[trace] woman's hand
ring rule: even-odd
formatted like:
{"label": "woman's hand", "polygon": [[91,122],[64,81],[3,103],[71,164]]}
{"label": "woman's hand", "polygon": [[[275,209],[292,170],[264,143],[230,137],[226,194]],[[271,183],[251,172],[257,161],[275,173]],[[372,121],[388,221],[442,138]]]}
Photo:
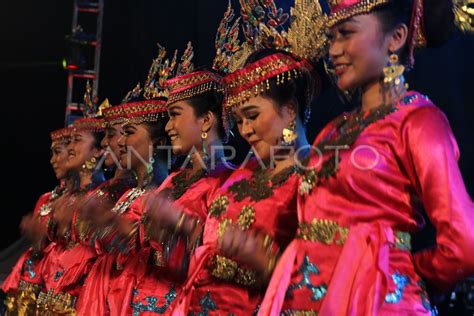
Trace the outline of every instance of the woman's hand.
{"label": "woman's hand", "polygon": [[44,238],[47,234],[47,227],[38,220],[38,218],[35,218],[32,213],[25,215],[22,219],[20,224],[20,228],[23,234],[34,243],[38,242]]}
{"label": "woman's hand", "polygon": [[52,204],[53,218],[57,225],[57,229],[56,234],[59,237],[63,237],[67,236],[68,232],[70,232],[74,207],[77,203],[76,199],[69,194],[65,194],[57,199]]}
{"label": "woman's hand", "polygon": [[97,196],[93,196],[82,203],[80,211],[82,219],[89,223],[92,229],[101,229],[112,223],[117,215],[111,211],[115,204],[114,202],[105,197]]}
{"label": "woman's hand", "polygon": [[171,229],[175,227],[180,219],[181,211],[177,206],[173,204],[173,201],[169,194],[169,190],[164,190],[158,193],[152,192],[145,195],[142,200],[144,211],[147,215],[151,226],[154,227],[166,228]]}
{"label": "woman's hand", "polygon": [[248,231],[243,231],[240,227],[233,225],[229,225],[225,231],[223,236],[219,240],[219,246],[224,256],[236,259],[239,263],[244,264],[261,273],[266,275],[271,260],[274,260],[269,253],[265,235],[258,231],[254,230]]}

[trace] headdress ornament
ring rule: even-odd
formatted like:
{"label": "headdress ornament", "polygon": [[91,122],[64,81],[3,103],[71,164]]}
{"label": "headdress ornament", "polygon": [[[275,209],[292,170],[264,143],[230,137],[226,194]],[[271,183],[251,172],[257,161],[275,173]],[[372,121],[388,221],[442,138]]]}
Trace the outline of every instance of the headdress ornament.
{"label": "headdress ornament", "polygon": [[176,64],[176,51],[172,60],[166,58],[166,51],[164,47],[157,43],[158,49],[158,56],[153,60],[146,79],[144,87],[142,89],[139,82],[122,100],[122,104],[106,112],[114,122],[121,122],[131,124],[140,124],[144,122],[149,122],[156,121],[161,117],[165,116],[166,112],[166,102],[169,95],[168,90],[165,86],[166,80],[171,76]]}
{"label": "headdress ornament", "polygon": [[[329,0],[330,13],[328,17],[327,27],[331,27],[357,15],[366,14],[370,13],[375,9],[398,0]],[[423,22],[424,7],[423,0],[413,0],[412,9],[407,41],[408,45],[408,56],[407,67],[412,68],[414,64],[414,50],[418,47],[424,47],[427,43]],[[452,0],[455,23],[462,31],[474,32],[474,0]]]}
{"label": "headdress ornament", "polygon": [[55,130],[51,132],[50,133],[51,140],[52,144],[58,143],[62,143],[66,141],[66,140],[70,138],[73,130],[73,128],[69,126],[70,127],[66,127]]}
{"label": "headdress ornament", "polygon": [[169,95],[167,104],[168,106],[174,103],[201,95],[209,91],[221,89],[221,77],[217,74],[213,72],[204,70],[200,71],[194,71],[194,66],[192,61],[194,54],[191,42],[188,42],[187,47],[182,56],[181,61],[176,67],[175,76],[172,78],[167,80],[165,84],[166,88],[169,89]]}
{"label": "headdress ornament", "polygon": [[108,102],[107,98],[98,108],[96,104],[98,97],[92,94],[92,89],[89,81],[87,81],[86,86],[86,90],[84,94],[83,113],[84,117],[76,120],[73,124],[74,130],[79,131],[83,131],[83,130],[95,132],[100,132],[104,130],[105,121],[98,115],[102,110]]}
{"label": "headdress ornament", "polygon": [[[241,68],[223,78],[226,89],[225,112],[229,113],[233,107],[243,103],[251,97],[264,92],[270,88],[269,79],[277,78],[277,84],[300,76],[302,71],[306,72],[312,70],[312,63],[316,62],[325,54],[327,41],[326,32],[326,18],[318,1],[304,0],[296,0],[291,12],[291,24],[286,32],[284,27],[290,16],[281,9],[276,7],[273,0],[240,0],[243,25],[243,32],[246,40],[240,47],[239,51],[232,56],[229,69]],[[254,52],[266,48],[286,51],[289,54],[277,53],[265,57],[253,63],[243,66],[249,55]]]}

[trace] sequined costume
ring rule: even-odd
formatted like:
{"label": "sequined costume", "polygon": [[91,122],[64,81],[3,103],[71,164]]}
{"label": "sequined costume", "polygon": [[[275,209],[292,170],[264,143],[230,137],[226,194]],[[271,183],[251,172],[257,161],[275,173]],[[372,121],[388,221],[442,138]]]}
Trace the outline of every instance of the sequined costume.
{"label": "sequined costume", "polygon": [[[159,163],[148,162],[144,180],[136,187],[127,191],[111,210],[119,219],[94,233],[93,240],[98,258],[91,269],[80,295],[77,305],[77,315],[119,315],[118,310],[123,303],[120,296],[111,296],[109,305],[108,299],[111,289],[115,290],[118,285],[114,285],[131,260],[136,258],[141,249],[139,241],[139,227],[143,214],[143,209],[141,205],[141,200],[144,193],[155,188],[161,184],[167,173]],[[166,107],[167,91],[162,87],[162,83],[169,77],[169,59],[165,60],[166,52],[164,48],[158,45],[159,49],[157,58],[153,60],[143,89],[138,85],[127,94],[120,105],[104,110],[104,117],[107,124],[140,125],[144,123],[151,125],[155,124],[163,129],[168,119]],[[120,223],[129,223],[129,231],[125,235]],[[164,158],[156,158],[158,162]],[[160,132],[164,135],[164,130]]]}
{"label": "sequined costume", "polygon": [[[81,291],[77,306],[77,315],[106,315],[110,312],[113,316],[117,314],[109,309],[106,301],[112,281],[120,275],[123,269],[127,264],[128,259],[134,257],[138,251],[137,242],[137,238],[138,234],[136,228],[130,238],[123,238],[112,225],[103,231],[99,232],[99,236],[94,236],[94,243],[96,252],[98,257],[90,271],[88,276]],[[132,188],[123,194],[111,211],[117,214],[124,220],[133,223],[137,226],[142,216],[142,209],[140,203],[141,197],[147,190],[143,188]]]}
{"label": "sequined costume", "polygon": [[[473,204],[465,189],[457,163],[459,151],[447,119],[441,111],[424,96],[416,92],[408,92],[395,106],[384,106],[365,113],[345,113],[326,126],[316,139],[315,146],[328,148],[312,155],[308,168],[301,176],[299,187],[299,228],[297,237],[285,251],[275,270],[261,309],[261,315],[275,315],[280,312],[284,315],[430,315],[431,307],[421,278],[440,288],[447,289],[460,279],[474,273],[474,257],[472,250],[474,235],[471,228],[474,223]],[[423,224],[423,208],[437,230],[436,247],[413,254],[410,251],[410,235],[418,231]]]}
{"label": "sequined costume", "polygon": [[260,280],[260,275],[255,271],[241,264],[233,258],[228,258],[221,255],[217,247],[217,241],[224,231],[226,225],[233,223],[238,225],[245,230],[260,230],[269,236],[273,242],[273,249],[284,249],[293,237],[297,227],[296,210],[296,195],[297,177],[292,167],[283,170],[272,178],[268,170],[261,170],[256,160],[250,160],[248,164],[234,171],[213,198],[208,213],[203,235],[203,245],[197,248],[191,262],[189,272],[179,310],[179,314],[208,315],[221,315],[230,313],[234,315],[251,315],[258,310],[258,305],[262,297],[262,290],[266,286]]}
{"label": "sequined costume", "polygon": [[[70,239],[57,242],[52,252],[54,255],[49,256],[43,274],[45,285],[43,292],[39,296],[37,302],[38,310],[44,313],[50,312],[55,313],[76,314],[76,303],[84,282],[98,256],[91,238],[94,232],[89,229],[87,222],[81,216],[82,209],[78,206],[73,213]],[[110,179],[97,187],[83,194],[81,201],[89,199],[106,199],[109,201],[117,201],[131,186],[133,181],[127,178]]]}
{"label": "sequined costume", "polygon": [[[47,239],[43,239],[35,245],[31,247],[20,257],[9,275],[2,284],[2,290],[8,295],[5,303],[7,308],[6,315],[17,315],[34,314],[36,307],[36,298],[42,287],[42,282],[41,273],[45,260],[50,250],[55,245],[50,243]],[[38,200],[33,212],[33,217],[37,219],[46,226],[51,214],[51,203],[64,192],[64,188],[58,186],[54,191],[43,194]]]}
{"label": "sequined costume", "polygon": [[[189,252],[192,251],[184,238],[170,242],[158,243],[149,240],[145,227],[142,223],[140,227],[140,240],[141,250],[130,263],[126,265],[122,274],[113,284],[108,298],[111,314],[124,315],[142,315],[169,314],[172,306],[181,289],[186,276]],[[229,175],[229,171],[224,165],[208,173],[200,172],[195,177],[185,178],[187,172],[182,170],[171,174],[156,191],[171,190],[177,206],[181,208],[189,215],[205,220],[211,198]]]}

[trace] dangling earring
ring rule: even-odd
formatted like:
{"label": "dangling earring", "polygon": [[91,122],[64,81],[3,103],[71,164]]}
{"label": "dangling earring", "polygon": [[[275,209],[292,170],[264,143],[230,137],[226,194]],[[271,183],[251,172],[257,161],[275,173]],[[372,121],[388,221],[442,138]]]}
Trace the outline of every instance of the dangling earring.
{"label": "dangling earring", "polygon": [[383,68],[384,77],[383,82],[383,86],[384,104],[393,104],[397,102],[404,94],[408,88],[403,75],[405,68],[402,64],[399,63],[399,58],[395,53],[391,53],[389,57],[389,61],[388,65]]}
{"label": "dangling earring", "polygon": [[85,162],[82,166],[82,168],[83,170],[92,171],[94,170],[97,164],[97,160],[94,156],[89,160],[85,161]]}
{"label": "dangling earring", "polygon": [[298,136],[298,134],[296,131],[296,125],[295,120],[292,120],[289,124],[289,126],[283,129],[282,133],[282,137],[281,144],[284,146],[293,146]]}
{"label": "dangling earring", "polygon": [[206,144],[205,140],[206,140],[208,136],[207,132],[202,132],[201,135],[202,151],[203,155],[202,158],[205,165],[207,166],[209,161],[209,156],[207,152]]}
{"label": "dangling earring", "polygon": [[147,173],[148,175],[152,175],[153,173],[153,166],[155,162],[155,159],[152,157],[147,165]]}

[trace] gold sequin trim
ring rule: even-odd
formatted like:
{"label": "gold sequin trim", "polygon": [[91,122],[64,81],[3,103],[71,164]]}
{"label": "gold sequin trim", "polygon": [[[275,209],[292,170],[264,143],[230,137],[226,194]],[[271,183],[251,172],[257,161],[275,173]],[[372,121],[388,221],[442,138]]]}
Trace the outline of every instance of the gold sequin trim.
{"label": "gold sequin trim", "polygon": [[153,250],[152,253],[152,259],[153,265],[154,265],[158,267],[164,267],[166,266],[164,260],[163,261],[163,256],[162,252],[157,250]]}
{"label": "gold sequin trim", "polygon": [[221,214],[225,213],[229,204],[229,200],[227,196],[223,195],[216,198],[211,204],[209,211],[209,216],[218,218]]}
{"label": "gold sequin trim", "polygon": [[77,298],[67,293],[62,292],[55,294],[53,289],[47,292],[40,292],[38,296],[36,309],[39,315],[52,315],[56,314],[67,315],[75,315],[75,306]]}
{"label": "gold sequin trim", "polygon": [[231,281],[234,277],[236,273],[238,266],[237,262],[222,256],[217,255],[212,258],[211,263],[211,275],[225,281]]}
{"label": "gold sequin trim", "polygon": [[40,292],[41,288],[38,284],[30,283],[20,279],[18,287],[18,291],[9,292],[4,302],[6,307],[6,311],[5,315],[33,315],[35,314],[37,294]]}
{"label": "gold sequin trim", "polygon": [[211,260],[210,263],[210,271],[211,275],[217,278],[228,282],[232,281],[239,285],[247,287],[254,287],[257,283],[257,272],[252,270],[246,269],[239,267],[237,262],[231,259],[219,255],[215,255]]}
{"label": "gold sequin trim", "polygon": [[244,206],[238,216],[237,224],[243,229],[245,230],[249,229],[252,224],[255,220],[255,211],[253,207],[248,205]]}
{"label": "gold sequin trim", "polygon": [[347,237],[349,230],[348,228],[344,228],[339,226],[336,222],[324,219],[313,219],[312,224],[302,223],[299,226],[299,230],[298,237],[304,240],[313,241],[317,241],[322,243],[329,244],[335,243],[340,245],[344,243]]}
{"label": "gold sequin trim", "polygon": [[342,22],[354,16],[369,13],[378,7],[391,1],[392,0],[363,0],[355,4],[342,9],[330,14],[328,18],[327,26],[330,28],[337,24]]}
{"label": "gold sequin trim", "polygon": [[287,309],[289,310],[282,311],[281,316],[317,316],[319,315],[318,311],[310,310],[299,310]]}
{"label": "gold sequin trim", "polygon": [[[347,239],[350,229],[346,227],[342,227],[337,224],[337,222],[325,219],[313,219],[311,224],[305,223],[300,223],[297,237],[304,240],[320,242],[327,244],[332,244],[334,243],[340,245],[344,244]],[[394,231],[395,238],[394,247],[401,250],[411,250],[411,236],[409,233],[400,231]]]}

